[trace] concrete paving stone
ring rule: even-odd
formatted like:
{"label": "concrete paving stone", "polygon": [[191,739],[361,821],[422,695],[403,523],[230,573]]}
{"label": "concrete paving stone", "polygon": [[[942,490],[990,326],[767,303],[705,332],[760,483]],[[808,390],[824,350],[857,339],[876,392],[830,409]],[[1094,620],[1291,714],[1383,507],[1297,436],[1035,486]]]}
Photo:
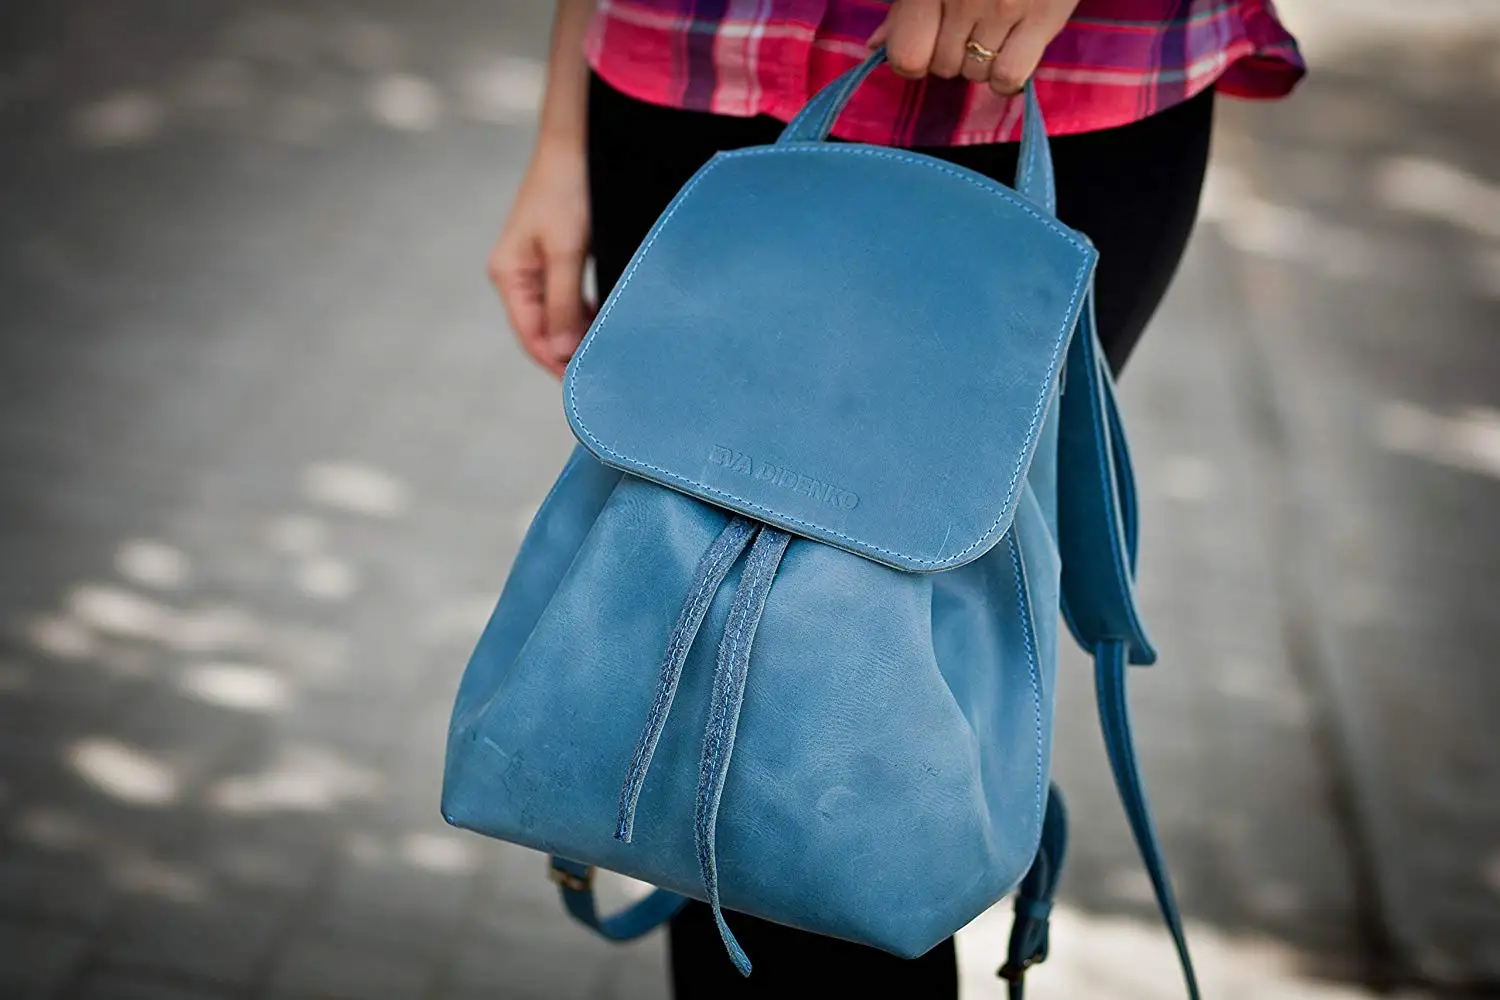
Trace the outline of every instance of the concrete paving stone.
{"label": "concrete paving stone", "polygon": [[282,896],[253,897],[212,893],[193,901],[173,902],[157,899],[133,900],[112,917],[101,945],[102,958],[114,964],[182,974],[236,988],[248,986],[256,970],[268,959],[279,928],[293,912],[293,902]]}
{"label": "concrete paving stone", "polygon": [[[557,889],[547,876],[547,857],[542,853],[516,845],[487,839],[464,830],[465,838],[487,845],[485,877],[488,883],[490,898],[508,901],[510,905],[525,908],[523,912],[539,915],[548,919],[555,915],[553,909],[560,906]],[[613,882],[601,882],[601,891],[612,891]]]}
{"label": "concrete paving stone", "polygon": [[18,983],[11,985],[0,979],[0,986],[7,990],[6,996],[8,1000],[53,1000],[55,992],[50,989],[29,986]]}
{"label": "concrete paving stone", "polygon": [[292,706],[271,718],[269,728],[281,739],[314,742],[322,741],[361,760],[375,762],[385,756],[402,737],[402,729],[398,724],[403,718],[403,705],[387,684],[377,684],[361,673],[357,690],[300,690]]}
{"label": "concrete paving stone", "polygon": [[607,967],[599,992],[602,1000],[663,1000],[670,996],[668,964],[664,940],[659,935],[648,941],[636,943],[616,951]]}
{"label": "concrete paving stone", "polygon": [[[489,989],[502,996],[535,997],[551,996],[573,1000],[595,1000],[616,963],[615,946],[595,938],[582,928],[564,928],[552,919],[529,920],[501,910],[480,923],[464,943],[448,971],[446,986],[457,995]],[[659,950],[662,945],[654,939],[632,947]]]}
{"label": "concrete paving stone", "polygon": [[55,773],[44,772],[45,791],[22,783],[13,802],[11,836],[25,845],[81,852],[102,863],[138,855],[160,856],[179,852],[193,814],[189,805],[177,800],[181,790],[170,771],[148,758],[136,758],[125,745],[102,740],[65,751],[68,767]]}
{"label": "concrete paving stone", "polygon": [[398,784],[394,783],[385,797],[381,817],[381,824],[400,829],[424,829],[437,830],[448,829],[440,813],[442,770],[441,761],[418,770],[415,775],[416,780],[409,780]]}
{"label": "concrete paving stone", "polygon": [[60,785],[65,789],[76,780],[70,771],[57,746],[37,740],[24,734],[0,730],[0,773],[6,789],[4,812],[10,815],[9,826],[15,822],[15,814],[39,800],[53,796]]}
{"label": "concrete paving stone", "polygon": [[137,701],[115,721],[108,731],[109,737],[163,762],[172,768],[185,795],[189,795],[253,742],[262,725],[256,714],[222,705],[209,704],[188,695],[174,685],[164,684]]}
{"label": "concrete paving stone", "polygon": [[[1500,536],[1494,529],[1496,468],[1479,444],[1499,402],[1495,288],[1474,265],[1489,244],[1482,202],[1500,177],[1499,148],[1479,123],[1494,119],[1493,98],[1482,67],[1500,44],[1493,19],[1472,19],[1444,44],[1419,21],[1400,30],[1380,20],[1398,5],[1366,4],[1371,22],[1354,39],[1344,36],[1346,4],[1289,4],[1322,42],[1321,67],[1282,115],[1232,117],[1237,143],[1225,152],[1239,192],[1222,203],[1214,229],[1238,250],[1247,325],[1265,367],[1274,374],[1272,403],[1282,431],[1284,508],[1290,513],[1297,599],[1305,603],[1319,692],[1337,728],[1333,746],[1349,772],[1351,799],[1393,974],[1483,991],[1499,981],[1500,896],[1482,875],[1496,855],[1495,789],[1500,786],[1500,744],[1486,711],[1500,699],[1492,663],[1497,633],[1492,597],[1500,577]],[[1272,214],[1298,228],[1302,238],[1255,227]],[[1489,192],[1478,201],[1433,207],[1456,190]]]}
{"label": "concrete paving stone", "polygon": [[274,728],[259,733],[252,745],[225,766],[204,786],[205,808],[216,828],[243,822],[253,830],[285,823],[287,835],[295,841],[314,839],[331,829],[359,822],[377,807],[388,783],[382,771],[370,758],[340,747],[332,740],[293,738],[283,739]]}
{"label": "concrete paving stone", "polygon": [[306,892],[324,869],[344,834],[338,821],[327,816],[299,817],[303,822],[288,822],[286,817],[241,817],[220,815],[199,819],[193,843],[184,849],[193,863],[229,891],[256,894],[298,896]]}
{"label": "concrete paving stone", "polygon": [[439,848],[423,853],[421,840],[372,838],[347,844],[345,854],[311,913],[311,926],[387,945],[399,950],[422,954],[438,954],[448,947],[474,915],[476,883],[463,855],[451,858]]}
{"label": "concrete paving stone", "polygon": [[38,924],[34,920],[20,921],[0,919],[0,996],[27,995],[42,996],[60,987],[70,977],[87,949],[88,937],[78,932]]}
{"label": "concrete paving stone", "polygon": [[319,997],[328,1000],[407,1000],[421,996],[437,979],[440,970],[433,959],[395,953],[381,942],[324,931],[313,931],[297,935],[277,958],[270,974],[269,993],[276,997]]}
{"label": "concrete paving stone", "polygon": [[478,965],[460,966],[465,978],[441,989],[439,996],[444,1000],[494,1000],[502,997],[506,1000],[665,1000],[669,995],[664,948],[659,935],[643,941],[615,947],[596,964],[590,964],[582,971],[549,969],[529,963],[514,956],[488,967]]}
{"label": "concrete paving stone", "polygon": [[[22,706],[57,705],[65,707],[72,718],[79,721],[96,713],[107,712],[139,688],[139,679],[112,674],[95,661],[72,661],[46,656],[24,648],[20,642],[0,644],[0,651],[14,644],[15,653],[0,652],[0,659],[8,668],[2,675],[10,678],[13,685],[0,692],[0,699]],[[51,626],[32,622],[26,628],[46,629]]]}
{"label": "concrete paving stone", "polygon": [[[598,998],[615,997],[632,1000],[667,996],[665,935],[659,932],[623,946],[605,942],[575,922],[563,909],[555,887],[545,876],[545,855],[521,847],[496,842],[487,859],[486,899],[477,913],[453,965],[446,987],[455,996],[476,996],[502,982],[522,996],[552,988],[558,997]],[[643,891],[640,886],[604,872],[596,882],[601,907],[606,911],[618,908]]]}
{"label": "concrete paving stone", "polygon": [[69,709],[67,703],[56,701],[48,702],[17,697],[8,697],[0,701],[0,731],[9,734],[6,743],[0,748],[13,753],[18,763],[45,753],[53,744],[52,736],[78,727],[78,715]]}
{"label": "concrete paving stone", "polygon": [[185,981],[180,977],[167,977],[134,971],[106,967],[88,975],[73,993],[77,1000],[227,1000],[239,994],[231,991],[222,991],[207,983]]}
{"label": "concrete paving stone", "polygon": [[[1053,911],[1049,958],[1028,973],[1026,995],[1041,1000],[1139,1000],[1181,997],[1180,972],[1170,939],[1156,921],[1088,913],[1063,905]],[[1195,966],[1203,995],[1228,1000],[1372,1000],[1381,994],[1325,976],[1301,963],[1301,953],[1255,934],[1224,933],[1212,925],[1189,923],[1187,929],[1193,942]],[[978,918],[958,936],[960,991],[965,1000],[1004,1000],[1008,995],[1005,983],[995,975],[996,955],[1003,955],[1009,932],[1010,914],[997,907]],[[1420,1000],[1416,993],[1391,1000]]]}
{"label": "concrete paving stone", "polygon": [[0,914],[12,919],[53,924],[59,923],[82,930],[97,927],[105,918],[115,893],[100,876],[88,856],[73,851],[45,850],[8,842],[0,847]]}
{"label": "concrete paving stone", "polygon": [[441,989],[437,996],[442,1000],[495,1000],[501,996],[509,1000],[565,1000],[567,995],[558,993],[555,988],[544,983],[539,986],[530,986],[523,982],[515,982],[504,978],[504,973],[499,973],[495,979],[483,985],[459,986]]}
{"label": "concrete paving stone", "polygon": [[395,754],[389,772],[390,780],[385,800],[384,814],[388,822],[397,826],[430,827],[441,824],[440,805],[448,716],[451,711],[451,694],[430,709],[412,712],[402,724],[410,733]]}

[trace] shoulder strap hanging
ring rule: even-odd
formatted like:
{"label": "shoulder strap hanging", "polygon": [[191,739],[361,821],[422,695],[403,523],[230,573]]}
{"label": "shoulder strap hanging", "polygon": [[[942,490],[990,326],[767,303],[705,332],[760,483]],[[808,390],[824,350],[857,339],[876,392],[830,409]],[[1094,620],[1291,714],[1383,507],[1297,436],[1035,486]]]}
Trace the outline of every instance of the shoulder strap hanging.
{"label": "shoulder strap hanging", "polygon": [[1039,845],[1031,867],[1015,893],[1014,916],[1006,962],[996,974],[1008,982],[1008,1000],[1024,1000],[1024,974],[1032,966],[1046,960],[1050,945],[1050,915],[1066,852],[1067,828],[1066,810],[1058,787],[1053,783],[1050,787]]}
{"label": "shoulder strap hanging", "polygon": [[1067,358],[1067,383],[1061,399],[1058,454],[1058,510],[1064,616],[1076,640],[1094,655],[1099,714],[1108,758],[1127,817],[1180,961],[1190,999],[1199,1000],[1199,990],[1175,898],[1150,811],[1135,752],[1126,691],[1127,664],[1150,665],[1157,657],[1137,613],[1133,586],[1137,523],[1134,479],[1110,375],[1097,341],[1091,291]]}

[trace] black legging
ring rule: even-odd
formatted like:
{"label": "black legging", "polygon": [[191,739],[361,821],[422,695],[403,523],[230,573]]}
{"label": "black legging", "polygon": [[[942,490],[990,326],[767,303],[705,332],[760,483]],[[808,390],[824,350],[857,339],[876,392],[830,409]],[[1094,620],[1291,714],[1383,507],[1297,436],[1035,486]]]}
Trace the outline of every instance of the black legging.
{"label": "black legging", "polygon": [[[1210,91],[1172,108],[1121,128],[1052,139],[1060,219],[1089,236],[1101,253],[1096,276],[1096,312],[1100,337],[1112,366],[1118,373],[1160,301],[1178,265],[1194,221],[1206,166],[1214,102]],[[646,233],[681,186],[717,151],[773,142],[784,125],[771,117],[737,118],[649,105],[625,96],[595,77],[590,89],[588,150],[592,220],[592,251],[601,295],[611,289]],[[798,931],[742,915],[729,917],[735,933],[756,965],[753,977],[743,980],[725,956],[708,907],[693,902],[672,923],[670,930],[671,977],[677,1000],[732,1000],[739,997],[803,996],[821,980],[843,992],[903,993],[932,1000],[957,997],[957,967],[951,938],[916,960],[902,960],[874,949]],[[1018,150],[1014,143],[920,150],[1010,184]]]}

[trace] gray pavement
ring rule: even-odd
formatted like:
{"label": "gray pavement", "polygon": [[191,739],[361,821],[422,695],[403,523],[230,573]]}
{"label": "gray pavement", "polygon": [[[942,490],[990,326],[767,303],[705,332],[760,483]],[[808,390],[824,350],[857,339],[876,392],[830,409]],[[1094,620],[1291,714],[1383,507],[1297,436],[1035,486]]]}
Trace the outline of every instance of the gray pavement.
{"label": "gray pavement", "polygon": [[1238,272],[1253,378],[1263,383],[1275,501],[1283,511],[1287,617],[1298,633],[1294,653],[1323,705],[1346,785],[1341,796],[1357,831],[1363,892],[1379,910],[1389,973],[1459,986],[1500,985],[1500,740],[1490,716],[1500,704],[1500,680],[1493,668],[1500,628],[1495,602],[1500,566],[1500,339],[1500,149],[1494,128],[1500,106],[1500,9],[1452,2],[1434,5],[1426,22],[1407,16],[1399,31],[1339,32],[1355,6],[1334,4],[1309,19],[1322,60],[1318,82],[1281,114],[1243,116],[1217,209],[1219,235],[1242,252]]}
{"label": "gray pavement", "polygon": [[[522,360],[482,279],[482,260],[528,152],[548,4],[127,2],[12,7],[0,13],[0,882],[0,997],[66,998],[640,998],[665,996],[661,939],[612,949],[568,924],[533,854],[445,829],[435,809],[446,711],[459,673],[529,517],[570,446],[555,384]],[[1346,998],[1385,984],[1462,996],[1500,985],[1500,741],[1486,714],[1500,703],[1487,652],[1496,647],[1500,468],[1500,151],[1493,128],[1500,91],[1500,24],[1470,17],[1454,32],[1372,20],[1373,7],[1285,5],[1316,38],[1320,73],[1286,106],[1223,109],[1206,217],[1168,302],[1122,384],[1147,505],[1141,590],[1164,659],[1135,678],[1136,729],[1209,996]],[[1071,653],[1063,665],[1057,760],[1077,827],[1049,962],[1034,975],[1040,999],[1176,997],[1176,980],[1103,761],[1085,663]],[[967,998],[1000,997],[994,977],[1007,922],[997,911],[960,936]]]}

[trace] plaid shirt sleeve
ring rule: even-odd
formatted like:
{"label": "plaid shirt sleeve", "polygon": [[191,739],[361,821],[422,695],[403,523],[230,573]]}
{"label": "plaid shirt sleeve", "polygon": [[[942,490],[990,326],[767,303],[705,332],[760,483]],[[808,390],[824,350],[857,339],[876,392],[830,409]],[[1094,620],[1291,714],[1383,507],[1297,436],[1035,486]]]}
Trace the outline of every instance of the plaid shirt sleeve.
{"label": "plaid shirt sleeve", "polygon": [[[885,16],[885,0],[600,0],[585,42],[590,65],[603,79],[622,92],[651,103],[738,116],[766,114],[788,121],[815,90],[868,55],[864,41]],[[1294,40],[1277,18],[1271,0],[1081,0],[1067,26],[1050,45],[1034,77],[1050,133],[1060,135],[1120,126],[1172,106],[1216,83],[1220,93],[1243,98],[1273,98],[1287,95],[1306,70]],[[840,138],[893,146],[940,146],[1016,141],[1019,132],[1020,104],[962,79],[907,81],[882,68],[855,95],[833,131]]]}

